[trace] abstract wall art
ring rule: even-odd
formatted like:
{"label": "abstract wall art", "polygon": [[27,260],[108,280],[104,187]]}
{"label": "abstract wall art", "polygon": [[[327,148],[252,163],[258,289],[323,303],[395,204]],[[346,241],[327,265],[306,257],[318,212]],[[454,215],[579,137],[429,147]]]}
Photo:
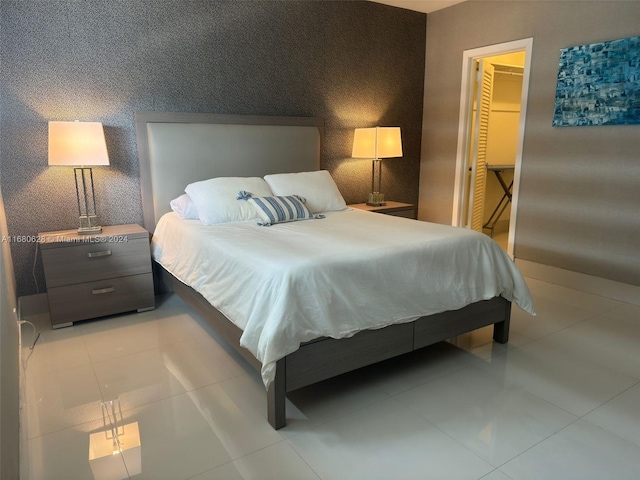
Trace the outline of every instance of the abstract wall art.
{"label": "abstract wall art", "polygon": [[564,48],[560,52],[553,126],[624,125],[640,124],[640,36],[598,43]]}

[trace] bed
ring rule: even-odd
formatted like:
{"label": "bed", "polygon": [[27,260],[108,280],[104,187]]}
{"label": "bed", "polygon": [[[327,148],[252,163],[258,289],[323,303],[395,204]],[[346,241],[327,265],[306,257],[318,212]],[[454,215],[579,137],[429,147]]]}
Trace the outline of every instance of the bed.
{"label": "bed", "polygon": [[[261,374],[267,390],[267,419],[275,430],[286,426],[286,396],[287,392],[493,324],[495,342],[508,342],[511,300],[533,313],[530,295],[523,280],[510,260],[498,259],[499,271],[477,269],[479,277],[462,282],[456,266],[449,271],[449,285],[461,285],[463,290],[473,290],[473,301],[455,297],[440,305],[435,295],[426,315],[411,315],[412,302],[420,295],[420,284],[432,281],[427,274],[418,282],[407,282],[401,273],[392,274],[394,261],[404,262],[405,270],[411,262],[412,249],[424,256],[420,238],[432,235],[441,244],[449,244],[453,228],[361,211],[327,212],[324,218],[266,228],[246,223],[208,227],[195,220],[185,220],[170,211],[169,202],[183,194],[186,185],[209,178],[230,177],[260,177],[273,174],[317,171],[321,164],[323,121],[314,118],[237,116],[154,112],[139,112],[135,114],[145,228],[155,233],[153,248],[158,283],[167,286],[191,306]],[[286,283],[302,299],[324,298],[333,307],[321,312],[288,297],[283,304],[272,296],[257,304],[252,293],[261,291],[261,285],[274,279],[252,273],[251,265],[262,265],[261,272],[280,271],[279,264],[269,260],[286,255],[298,276]],[[473,232],[457,230],[467,256],[487,264],[504,255],[489,238]],[[362,238],[348,241],[334,237],[348,227],[364,233],[381,228],[406,231],[406,238],[391,240],[385,251],[374,242],[364,242]],[[386,311],[387,302],[370,305],[359,293],[371,288],[377,295],[399,296],[403,300]],[[330,250],[343,258],[339,262],[322,253],[325,242],[332,242]],[[327,317],[309,320],[308,327],[294,332],[291,327],[314,315]],[[217,259],[201,271],[197,271],[198,259]],[[376,322],[365,328],[359,318],[376,316]],[[183,254],[187,239],[195,252],[190,258]],[[394,250],[403,250],[405,259],[388,254]],[[259,322],[265,317],[256,336],[253,325]],[[442,252],[431,260],[442,263]],[[351,258],[363,256],[358,264]],[[279,286],[276,293],[289,289]]]}

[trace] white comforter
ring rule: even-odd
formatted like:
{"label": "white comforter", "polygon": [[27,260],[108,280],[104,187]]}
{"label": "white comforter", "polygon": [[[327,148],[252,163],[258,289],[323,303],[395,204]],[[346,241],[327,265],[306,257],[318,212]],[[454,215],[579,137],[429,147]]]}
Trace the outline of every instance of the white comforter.
{"label": "white comforter", "polygon": [[262,378],[266,386],[273,380],[276,361],[297,349],[300,343],[324,336],[336,338],[348,337],[364,329],[380,328],[391,324],[411,321],[423,316],[460,308],[477,301],[501,295],[534,315],[531,296],[522,276],[506,253],[488,236],[464,229],[355,210],[327,213],[325,218],[260,227],[253,222],[206,226],[195,220],[183,220],[174,212],[161,217],[154,234],[152,248],[154,259],[180,280],[196,290],[243,331],[240,343],[263,363]]}

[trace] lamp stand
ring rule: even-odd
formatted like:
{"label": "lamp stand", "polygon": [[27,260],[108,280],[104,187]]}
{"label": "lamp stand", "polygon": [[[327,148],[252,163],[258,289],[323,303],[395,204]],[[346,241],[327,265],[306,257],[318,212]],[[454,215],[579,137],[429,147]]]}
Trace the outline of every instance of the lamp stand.
{"label": "lamp stand", "polygon": [[100,233],[102,229],[98,222],[96,211],[92,169],[88,167],[77,167],[74,171],[80,226],[78,230],[78,235],[88,235]]}
{"label": "lamp stand", "polygon": [[[384,200],[384,194],[380,193],[381,187],[381,180],[382,164],[380,159],[374,159],[372,162],[372,190],[369,194],[368,200],[365,204],[372,206],[383,206],[387,204]],[[377,177],[377,186],[376,183],[376,175]],[[375,174],[377,169],[377,175]]]}

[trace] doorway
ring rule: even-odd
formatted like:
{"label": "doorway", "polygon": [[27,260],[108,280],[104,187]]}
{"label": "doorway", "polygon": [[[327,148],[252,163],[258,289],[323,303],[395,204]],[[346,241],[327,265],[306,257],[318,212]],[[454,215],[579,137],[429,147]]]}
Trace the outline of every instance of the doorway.
{"label": "doorway", "polygon": [[532,39],[523,40],[465,51],[463,57],[463,70],[453,213],[452,224],[477,230],[493,236],[513,259],[517,208],[517,202],[527,102]]}

